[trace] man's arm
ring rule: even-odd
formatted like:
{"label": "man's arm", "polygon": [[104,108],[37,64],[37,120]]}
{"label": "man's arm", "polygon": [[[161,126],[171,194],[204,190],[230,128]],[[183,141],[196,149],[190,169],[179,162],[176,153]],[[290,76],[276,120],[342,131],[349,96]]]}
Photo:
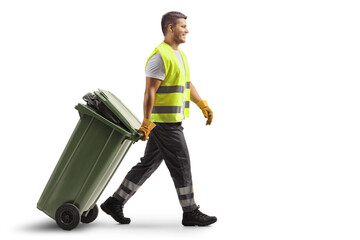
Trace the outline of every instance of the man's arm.
{"label": "man's arm", "polygon": [[200,102],[201,100],[202,102],[202,100],[197,91],[194,85],[190,82],[190,100],[196,104]]}
{"label": "man's arm", "polygon": [[158,79],[149,77],[146,77],[146,86],[144,96],[143,108],[144,118],[146,119],[150,119],[154,103],[155,97],[155,95],[157,91],[160,86],[162,81]]}
{"label": "man's arm", "polygon": [[147,77],[146,78],[146,86],[144,95],[143,110],[144,114],[144,118],[141,126],[138,132],[143,132],[144,134],[142,140],[145,141],[147,140],[151,130],[155,127],[156,127],[156,124],[150,121],[152,111],[154,103],[155,97],[155,95],[158,89],[161,84],[161,80],[155,78]]}
{"label": "man's arm", "polygon": [[213,113],[211,109],[209,107],[206,100],[202,100],[193,84],[191,82],[190,85],[190,100],[196,104],[202,111],[205,118],[207,118],[207,120],[206,125],[210,125],[212,122],[213,117]]}

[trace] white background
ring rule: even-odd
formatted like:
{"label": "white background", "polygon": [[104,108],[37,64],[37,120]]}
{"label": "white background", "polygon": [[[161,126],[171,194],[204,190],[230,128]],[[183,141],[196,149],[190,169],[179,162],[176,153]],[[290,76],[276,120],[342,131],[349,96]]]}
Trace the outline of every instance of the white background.
{"label": "white background", "polygon": [[[1,151],[1,200],[0,235],[10,239],[73,239],[81,237],[85,239],[195,239],[222,238],[229,233],[236,239],[360,239],[360,177],[359,170],[360,118],[359,109],[360,19],[358,1],[322,1],[318,0],[288,1],[184,1],[14,1],[0,2]],[[181,225],[182,212],[169,174],[164,163],[125,206],[125,214],[132,218],[132,224],[125,226],[119,225],[101,211],[97,220],[89,225],[81,224],[70,233],[59,229],[54,221],[36,208],[36,204],[54,167],[78,120],[78,114],[74,107],[85,93],[101,88],[114,92],[141,120],[144,85],[144,67],[147,57],[163,39],[160,24],[162,14],[174,10],[186,13],[189,32],[186,43],[180,46],[187,55],[191,68],[191,78],[203,99],[207,100],[214,113],[214,123],[209,127],[196,105],[192,104],[191,117],[184,122],[185,134],[190,151],[196,200],[204,213],[218,216],[218,223],[206,228],[186,228]],[[140,141],[132,147],[100,199],[99,204],[114,192],[130,168],[138,162],[144,151],[145,143]]]}

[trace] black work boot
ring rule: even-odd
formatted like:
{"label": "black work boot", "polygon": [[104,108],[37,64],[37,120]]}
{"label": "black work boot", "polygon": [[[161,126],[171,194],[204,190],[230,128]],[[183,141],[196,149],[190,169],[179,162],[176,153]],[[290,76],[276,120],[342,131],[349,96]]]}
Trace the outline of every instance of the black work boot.
{"label": "black work boot", "polygon": [[216,222],[217,220],[217,218],[213,216],[209,216],[201,212],[199,209],[200,206],[198,206],[197,209],[194,210],[190,212],[185,212],[183,213],[183,217],[182,224],[185,226],[196,226],[194,225],[203,226],[207,226]]}
{"label": "black work boot", "polygon": [[119,200],[113,197],[109,197],[102,205],[101,203],[101,209],[107,214],[112,216],[114,220],[122,224],[129,224],[131,220],[128,218],[124,217],[123,210],[123,203]]}

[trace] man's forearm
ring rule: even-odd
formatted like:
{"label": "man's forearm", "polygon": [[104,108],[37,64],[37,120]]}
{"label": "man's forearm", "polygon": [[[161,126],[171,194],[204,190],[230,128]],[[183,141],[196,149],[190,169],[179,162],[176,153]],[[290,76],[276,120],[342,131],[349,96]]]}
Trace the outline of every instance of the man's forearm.
{"label": "man's forearm", "polygon": [[146,91],[144,95],[144,99],[143,108],[144,118],[149,119],[151,118],[151,115],[154,103],[155,95],[156,94],[150,91]]}
{"label": "man's forearm", "polygon": [[190,100],[196,104],[202,100],[193,84],[191,82],[190,84]]}
{"label": "man's forearm", "polygon": [[155,99],[155,96],[158,89],[161,84],[162,81],[158,79],[147,77],[146,78],[146,86],[144,95],[144,99],[143,108],[144,118],[149,119],[151,118],[151,115]]}

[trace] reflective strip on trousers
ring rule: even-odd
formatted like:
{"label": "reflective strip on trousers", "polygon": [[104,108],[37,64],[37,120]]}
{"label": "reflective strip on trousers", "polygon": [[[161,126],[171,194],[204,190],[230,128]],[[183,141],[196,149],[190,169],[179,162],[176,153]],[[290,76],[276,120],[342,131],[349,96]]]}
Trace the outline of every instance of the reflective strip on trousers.
{"label": "reflective strip on trousers", "polygon": [[[126,202],[131,196],[135,194],[135,193],[140,187],[140,185],[138,185],[126,179],[124,179],[122,183],[118,189],[115,193],[119,195],[119,196],[125,200],[124,202]],[[129,193],[122,189],[124,187],[128,189],[127,191],[131,190],[130,191]]]}
{"label": "reflective strip on trousers", "polygon": [[193,186],[186,186],[188,187],[177,188],[176,191],[177,189],[177,194],[180,195],[185,195],[193,193]]}
{"label": "reflective strip on trousers", "polygon": [[120,188],[116,191],[117,194],[126,201],[131,197],[131,195],[127,193],[123,190]]}
{"label": "reflective strip on trousers", "polygon": [[190,198],[192,199],[179,200],[180,202],[181,207],[188,207],[194,205],[195,205],[195,201],[194,198]]}
{"label": "reflective strip on trousers", "polygon": [[193,191],[193,186],[186,186],[188,187],[176,188],[180,203],[183,208],[188,207],[195,205],[195,203]]}
{"label": "reflective strip on trousers", "polygon": [[132,191],[137,191],[140,187],[140,185],[138,185],[126,179],[125,178],[122,184],[123,185]]}

